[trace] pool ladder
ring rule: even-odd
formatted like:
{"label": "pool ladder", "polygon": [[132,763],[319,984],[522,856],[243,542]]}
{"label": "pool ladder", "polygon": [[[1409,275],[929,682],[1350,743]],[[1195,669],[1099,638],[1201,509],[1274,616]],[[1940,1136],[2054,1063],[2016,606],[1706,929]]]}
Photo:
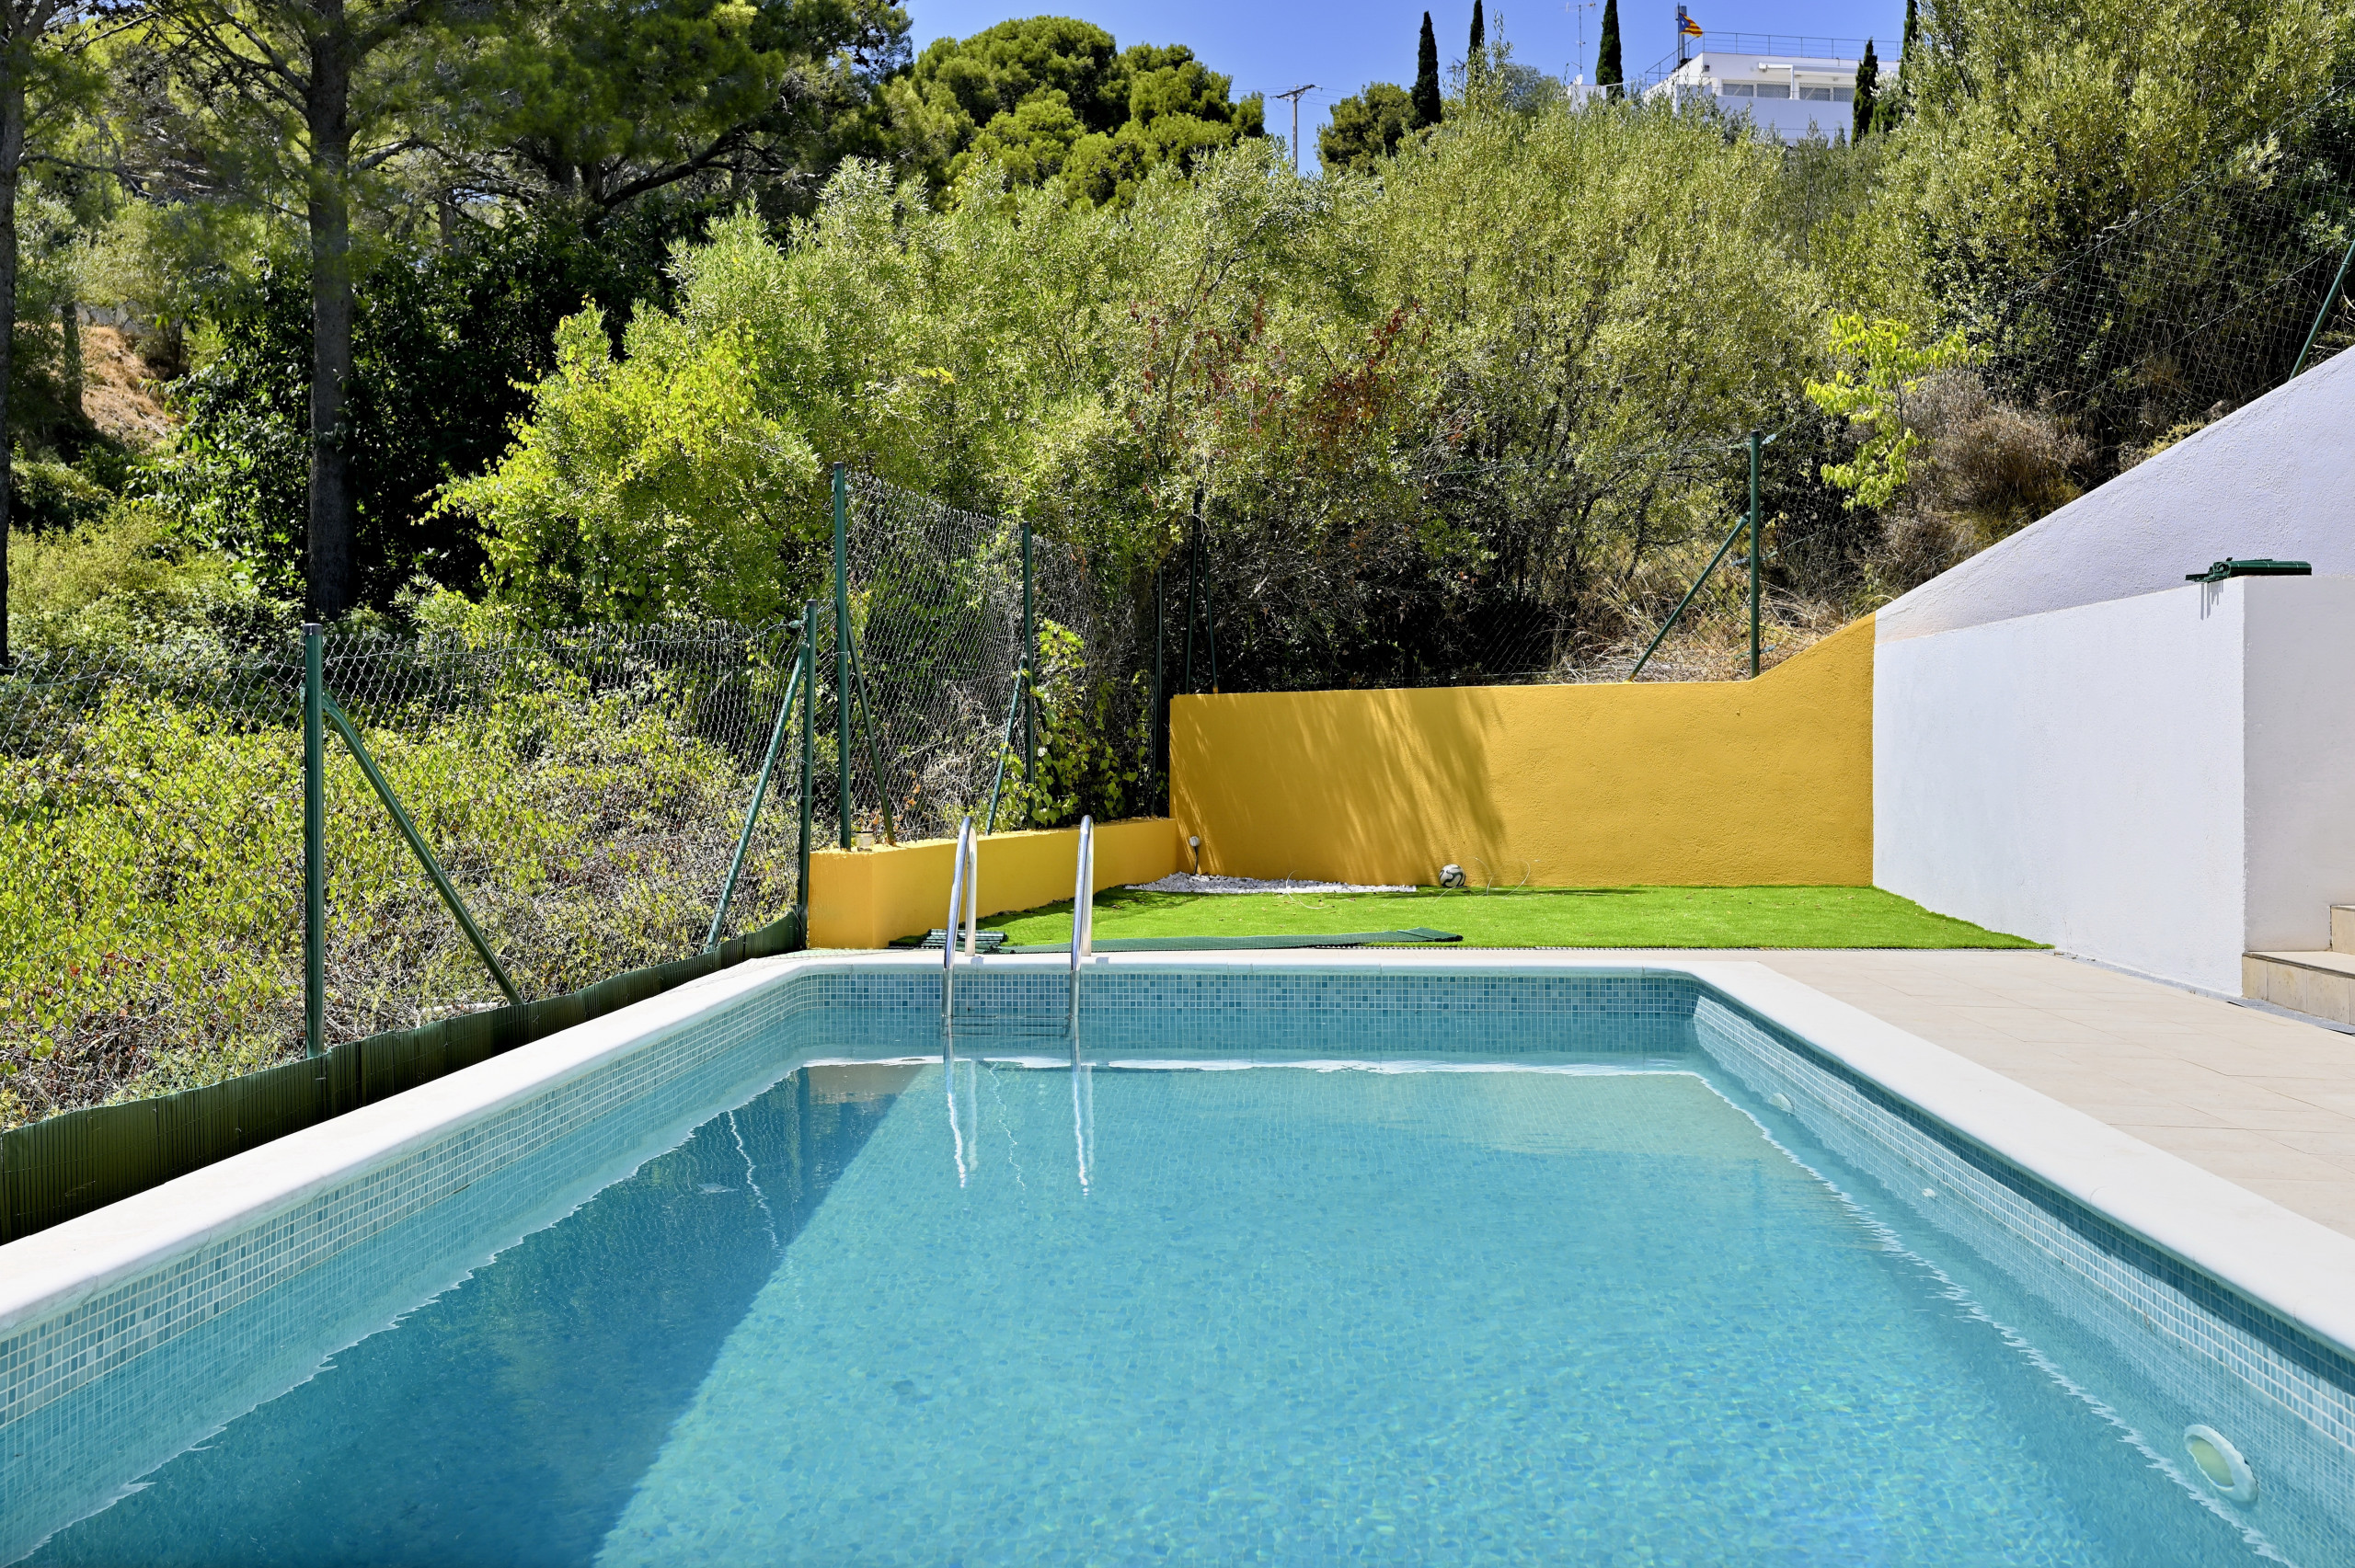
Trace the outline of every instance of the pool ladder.
{"label": "pool ladder", "polygon": [[1073,932],[1070,954],[1069,1004],[1069,1031],[1075,1066],[1077,1060],[1082,961],[1092,955],[1092,930],[1093,849],[1092,818],[1084,815],[1078,830],[1076,882],[1073,905]]}
{"label": "pool ladder", "polygon": [[966,967],[976,957],[978,837],[970,816],[960,825],[953,869],[948,914],[943,935],[942,1024],[946,1052],[953,1049],[953,1037],[959,1034],[1027,1038],[1068,1037],[1075,1046],[1078,1035],[1082,961],[1092,954],[1093,818],[1084,817],[1079,828],[1067,1007],[1058,1014],[1029,1007],[969,1003],[960,1009],[955,993],[960,940]]}
{"label": "pool ladder", "polygon": [[[1042,1017],[1017,1010],[973,1009],[959,1014],[954,1001],[960,916],[967,965],[976,957],[978,840],[970,816],[961,823],[953,867],[948,923],[943,929],[942,1030],[944,1074],[948,1118],[959,1185],[964,1185],[979,1165],[979,1086],[976,1062],[959,1059],[955,1047],[958,1033],[1036,1037],[1059,1032]],[[1084,816],[1078,832],[1067,1012],[1060,1021],[1069,1044],[1077,1178],[1084,1193],[1091,1187],[1096,1155],[1091,1066],[1082,1059],[1079,1032],[1082,962],[1093,955],[1093,818]]]}

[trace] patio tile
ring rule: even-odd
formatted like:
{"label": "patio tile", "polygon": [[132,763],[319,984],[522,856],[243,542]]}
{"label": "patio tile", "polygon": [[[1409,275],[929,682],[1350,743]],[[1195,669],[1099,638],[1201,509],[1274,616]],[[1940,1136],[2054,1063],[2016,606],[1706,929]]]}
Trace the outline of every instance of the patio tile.
{"label": "patio tile", "polygon": [[1750,957],[2326,1224],[2355,1236],[2355,1040],[2302,1023],[2046,953],[1849,952],[1751,953]]}

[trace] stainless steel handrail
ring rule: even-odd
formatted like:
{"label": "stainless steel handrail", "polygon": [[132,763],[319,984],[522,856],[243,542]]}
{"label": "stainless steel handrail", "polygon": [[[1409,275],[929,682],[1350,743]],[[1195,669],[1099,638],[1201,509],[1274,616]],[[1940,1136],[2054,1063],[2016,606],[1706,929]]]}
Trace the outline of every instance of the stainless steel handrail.
{"label": "stainless steel handrail", "polygon": [[1073,932],[1070,957],[1070,1033],[1076,1064],[1081,967],[1084,958],[1092,955],[1092,908],[1093,865],[1092,818],[1084,816],[1078,829],[1076,881],[1073,907]]}
{"label": "stainless steel handrail", "polygon": [[960,905],[966,915],[965,941],[968,958],[974,955],[973,927],[976,922],[978,868],[978,843],[970,814],[961,823],[956,847],[948,910],[943,934],[944,971],[942,991],[942,1021],[945,1031],[950,1024],[953,1005],[953,983]]}
{"label": "stainless steel handrail", "polygon": [[1075,1149],[1078,1178],[1084,1194],[1090,1189],[1094,1154],[1094,1139],[1091,1070],[1082,1058],[1079,1030],[1079,1010],[1083,960],[1092,955],[1093,920],[1093,818],[1083,817],[1078,834],[1070,968],[1070,1039]]}

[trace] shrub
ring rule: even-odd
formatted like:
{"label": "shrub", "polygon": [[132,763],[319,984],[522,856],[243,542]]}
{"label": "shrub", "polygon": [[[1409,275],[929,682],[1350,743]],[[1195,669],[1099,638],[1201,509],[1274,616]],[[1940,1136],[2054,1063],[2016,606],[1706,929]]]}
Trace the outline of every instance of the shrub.
{"label": "shrub", "polygon": [[176,537],[169,519],[158,509],[141,502],[117,502],[102,515],[76,528],[55,533],[10,533],[8,605],[11,647],[28,652],[176,645],[243,646],[293,624],[296,606],[270,598],[260,589],[250,567],[222,554],[190,547]]}
{"label": "shrub", "polygon": [[[257,724],[235,704],[157,692],[120,687],[33,752],[0,762],[0,1127],[88,1104],[198,1086],[301,1053],[303,1047],[300,739],[283,722]],[[743,759],[695,731],[694,702],[649,704],[588,696],[551,675],[537,693],[442,716],[388,709],[368,731],[373,751],[525,997],[547,996],[699,948],[739,827],[748,781]],[[332,1044],[501,999],[340,743],[330,742],[327,783],[328,865],[327,1034]],[[731,930],[782,913],[792,883],[788,811],[777,810],[747,862]]]}

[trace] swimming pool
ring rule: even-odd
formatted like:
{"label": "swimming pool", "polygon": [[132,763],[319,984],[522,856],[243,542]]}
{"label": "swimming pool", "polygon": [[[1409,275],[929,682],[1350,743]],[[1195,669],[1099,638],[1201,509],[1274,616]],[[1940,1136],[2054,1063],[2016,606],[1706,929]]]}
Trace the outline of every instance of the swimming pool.
{"label": "swimming pool", "polygon": [[[1637,973],[1574,964],[1477,965],[1109,961],[1089,979],[1079,1073],[1062,1041],[1023,1035],[1063,999],[1052,967],[984,960],[955,1066],[938,1059],[936,973],[913,965],[787,961],[674,1005],[670,1023],[591,1048],[554,1086],[530,1081],[453,1133],[408,1126],[366,1173],[299,1194],[269,1225],[210,1233],[245,1270],[201,1263],[112,1321],[148,1323],[146,1345],[6,1408],[0,1552],[50,1563],[1322,1561],[2139,1562],[2350,1562],[2349,1364],[2329,1337],[2250,1300],[1770,1018],[1775,996],[1741,965]],[[2183,1436],[2214,1432],[2257,1481],[2245,1502],[2203,1477]],[[267,1259],[339,1227],[350,1241],[298,1267]],[[29,1364],[30,1320],[0,1327],[0,1367]]]}

